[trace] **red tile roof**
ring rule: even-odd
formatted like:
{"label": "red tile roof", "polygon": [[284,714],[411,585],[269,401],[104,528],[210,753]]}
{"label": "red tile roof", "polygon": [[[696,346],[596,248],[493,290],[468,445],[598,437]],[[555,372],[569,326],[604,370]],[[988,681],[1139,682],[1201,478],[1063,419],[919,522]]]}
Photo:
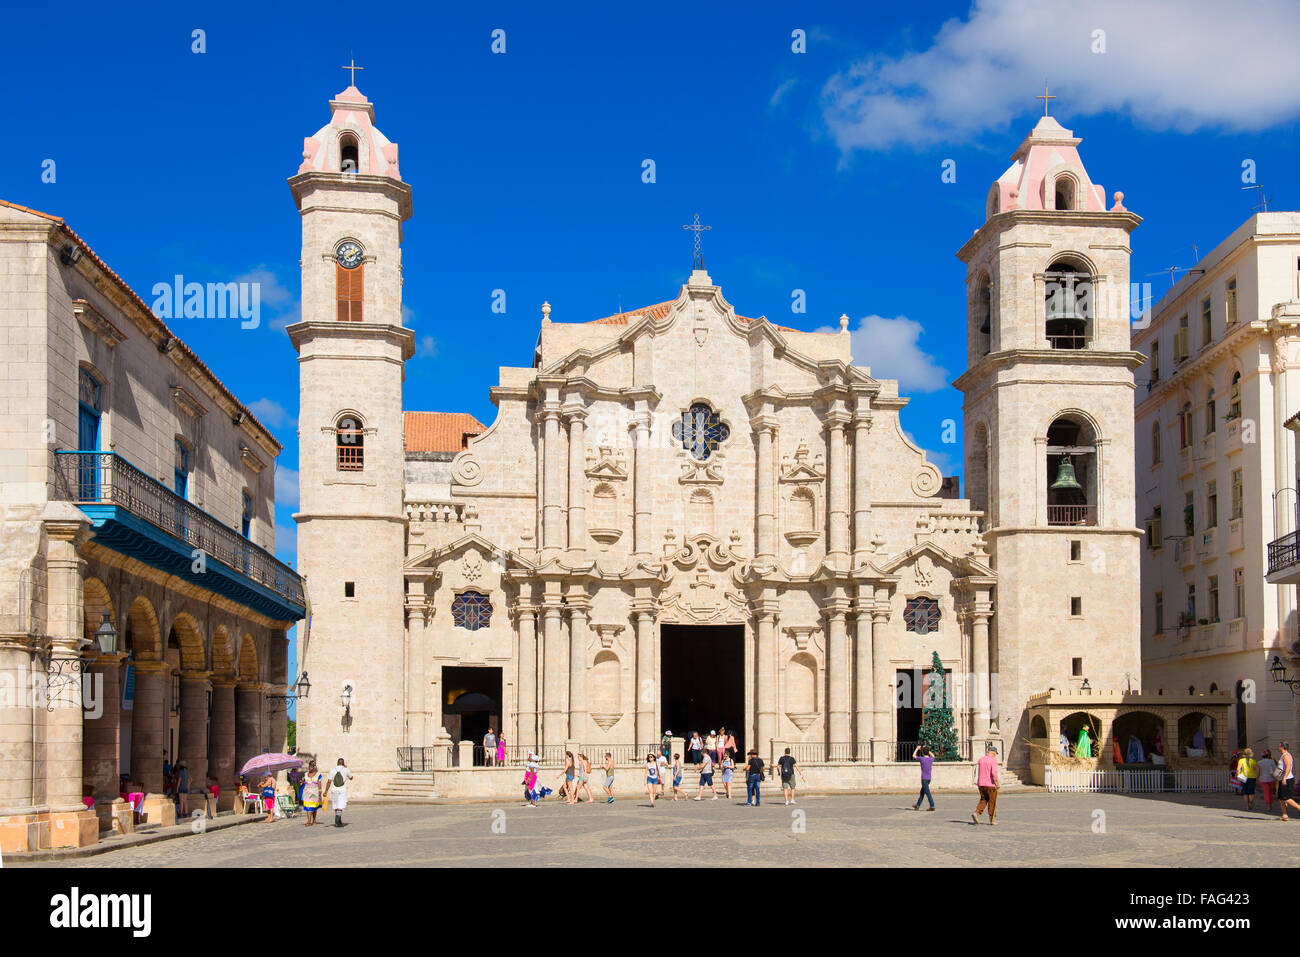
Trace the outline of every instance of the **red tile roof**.
{"label": "red tile roof", "polygon": [[468,437],[483,433],[488,428],[470,414],[457,412],[451,413],[406,411],[404,415],[405,447],[408,452],[458,452],[467,446]]}
{"label": "red tile roof", "polygon": [[177,346],[238,409],[268,437],[279,451],[283,447],[266,426],[220,381],[206,364],[158,318],[153,313],[151,309],[137,293],[91,249],[87,243],[60,217],[1,199],[0,205],[46,219],[58,225],[83,251],[109,279],[113,281],[142,312],[153,319],[163,334],[163,340],[175,339]]}

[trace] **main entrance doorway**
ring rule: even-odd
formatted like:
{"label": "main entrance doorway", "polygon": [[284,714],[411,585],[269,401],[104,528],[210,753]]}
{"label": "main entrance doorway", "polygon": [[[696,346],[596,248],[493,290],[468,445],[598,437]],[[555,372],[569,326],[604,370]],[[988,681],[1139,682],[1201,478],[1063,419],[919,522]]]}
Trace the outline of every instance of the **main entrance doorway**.
{"label": "main entrance doorway", "polygon": [[[443,666],[442,671],[443,705],[442,721],[453,742],[468,741],[473,743],[473,765],[478,766],[485,764],[486,756],[483,749],[483,739],[489,729],[499,735],[501,728],[501,710],[502,670],[497,667],[465,667]],[[453,754],[458,761],[458,752],[453,748]]]}
{"label": "main entrance doorway", "polygon": [[735,735],[738,750],[743,759],[747,742],[742,741],[745,725],[744,662],[744,625],[694,626],[663,624],[660,631],[660,650],[663,730],[672,730],[674,735],[688,740],[692,731],[698,732],[702,738],[724,726]]}

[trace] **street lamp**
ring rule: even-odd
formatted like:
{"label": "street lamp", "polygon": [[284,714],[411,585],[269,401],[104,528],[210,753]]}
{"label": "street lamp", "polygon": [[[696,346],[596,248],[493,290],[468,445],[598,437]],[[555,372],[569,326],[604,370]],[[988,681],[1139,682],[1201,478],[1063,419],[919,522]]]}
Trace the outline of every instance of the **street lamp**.
{"label": "street lamp", "polygon": [[1300,679],[1287,677],[1287,670],[1280,660],[1280,656],[1274,655],[1272,662],[1269,668],[1269,672],[1274,682],[1287,685],[1293,695],[1300,695]]}
{"label": "street lamp", "polygon": [[110,614],[106,612],[94,635],[92,649],[106,655],[110,655],[116,653],[118,633],[111,620]]}

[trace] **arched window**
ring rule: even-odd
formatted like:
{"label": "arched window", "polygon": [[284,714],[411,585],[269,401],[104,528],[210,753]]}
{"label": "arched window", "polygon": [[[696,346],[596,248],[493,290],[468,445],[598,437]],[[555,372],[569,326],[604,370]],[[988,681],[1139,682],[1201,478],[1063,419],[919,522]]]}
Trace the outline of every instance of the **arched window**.
{"label": "arched window", "polygon": [[937,600],[929,597],[918,597],[907,600],[904,615],[906,630],[923,636],[937,631],[940,620],[940,607]]}
{"label": "arched window", "polygon": [[1092,304],[1092,276],[1088,268],[1077,260],[1067,258],[1056,261],[1045,274],[1046,334],[1050,347],[1056,349],[1083,349],[1087,347],[1091,334]]}
{"label": "arched window", "polygon": [[986,219],[995,215],[1000,211],[1000,191],[998,183],[994,183],[991,187],[988,196],[986,206]]}
{"label": "arched window", "polygon": [[1153,466],[1161,463],[1161,445],[1160,426],[1158,421],[1153,421],[1151,435],[1152,461]]}
{"label": "arched window", "polygon": [[696,403],[681,415],[681,419],[673,424],[672,431],[673,436],[696,460],[703,461],[708,459],[729,436],[729,427],[721,421],[718,413],[705,403]]}
{"label": "arched window", "polygon": [[241,517],[241,529],[242,535],[246,538],[250,537],[252,516],[253,512],[253,501],[250,492],[245,488],[241,493],[242,504]]}
{"label": "arched window", "polygon": [[1074,179],[1070,175],[1063,174],[1056,177],[1054,185],[1055,200],[1054,209],[1059,210],[1074,210],[1075,206],[1076,186]]}
{"label": "arched window", "polygon": [[360,422],[352,415],[344,415],[337,421],[336,432],[337,471],[361,471],[364,467],[364,431]]}
{"label": "arched window", "polygon": [[474,591],[466,591],[455,596],[451,606],[453,625],[473,631],[490,626],[492,606],[488,596]]}
{"label": "arched window", "polygon": [[1241,415],[1241,374],[1239,371],[1233,373],[1231,381],[1230,396],[1230,405],[1227,417],[1229,419],[1238,419]]}
{"label": "arched window", "polygon": [[1096,438],[1090,426],[1082,420],[1066,415],[1055,420],[1047,431],[1047,520],[1049,525],[1097,525],[1096,468]]}
{"label": "arched window", "polygon": [[359,147],[357,137],[351,133],[346,133],[340,139],[340,171],[346,173],[354,173],[359,171]]}
{"label": "arched window", "polygon": [[621,713],[620,682],[620,663],[616,654],[608,650],[603,650],[597,653],[591,670],[590,691],[591,710],[594,715],[612,715]]}
{"label": "arched window", "polygon": [[789,661],[785,670],[785,688],[784,702],[786,714],[797,715],[811,715],[817,713],[818,667],[816,660],[808,653],[802,652],[794,655]]}
{"label": "arched window", "polygon": [[977,354],[986,356],[991,350],[991,283],[986,273],[981,275],[977,280],[976,301],[975,306],[976,336]]}

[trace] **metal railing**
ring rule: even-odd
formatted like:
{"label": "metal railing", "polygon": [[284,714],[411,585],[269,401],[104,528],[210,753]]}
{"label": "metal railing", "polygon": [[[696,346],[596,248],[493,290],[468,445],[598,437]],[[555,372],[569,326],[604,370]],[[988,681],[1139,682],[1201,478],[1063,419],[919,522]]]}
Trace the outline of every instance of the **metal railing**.
{"label": "metal railing", "polygon": [[1268,563],[1268,575],[1300,562],[1300,532],[1293,531],[1269,543],[1267,547]]}
{"label": "metal railing", "polygon": [[1049,505],[1047,507],[1047,519],[1048,525],[1059,526],[1091,526],[1096,524],[1096,506],[1090,505]]}
{"label": "metal railing", "polygon": [[163,531],[296,604],[305,604],[302,580],[297,573],[233,529],[179,496],[117,454],[112,452],[56,451],[56,469],[60,491],[76,504],[111,504],[120,506]]}

